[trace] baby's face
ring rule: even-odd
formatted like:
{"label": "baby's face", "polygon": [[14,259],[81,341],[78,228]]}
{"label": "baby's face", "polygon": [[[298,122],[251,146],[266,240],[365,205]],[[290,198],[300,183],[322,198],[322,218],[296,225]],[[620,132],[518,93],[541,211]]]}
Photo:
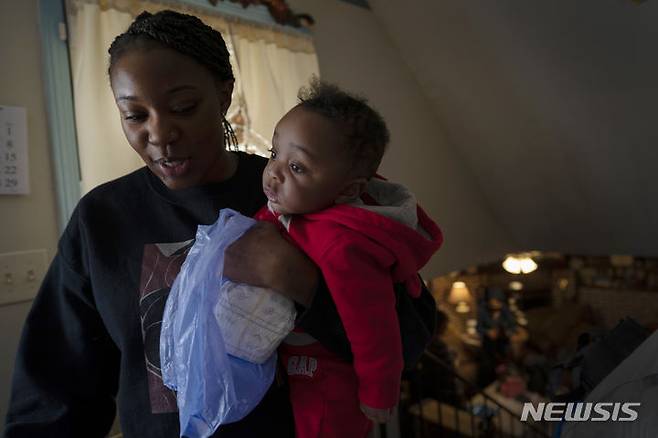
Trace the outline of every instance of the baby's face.
{"label": "baby's face", "polygon": [[275,211],[282,214],[301,214],[315,212],[333,205],[350,181],[349,162],[346,155],[343,136],[339,133],[337,125],[320,114],[298,107],[291,109],[278,123],[273,134],[271,156],[263,174],[263,190],[269,201],[270,207]]}

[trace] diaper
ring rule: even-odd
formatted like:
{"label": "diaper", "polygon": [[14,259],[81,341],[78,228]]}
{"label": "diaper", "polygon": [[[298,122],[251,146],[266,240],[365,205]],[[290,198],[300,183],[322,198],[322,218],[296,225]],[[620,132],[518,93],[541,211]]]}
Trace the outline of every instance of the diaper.
{"label": "diaper", "polygon": [[220,289],[219,299],[214,309],[214,315],[220,327],[227,351],[230,355],[255,363],[263,363],[269,358],[281,342],[294,327],[296,313],[293,301],[269,289],[225,281]]}

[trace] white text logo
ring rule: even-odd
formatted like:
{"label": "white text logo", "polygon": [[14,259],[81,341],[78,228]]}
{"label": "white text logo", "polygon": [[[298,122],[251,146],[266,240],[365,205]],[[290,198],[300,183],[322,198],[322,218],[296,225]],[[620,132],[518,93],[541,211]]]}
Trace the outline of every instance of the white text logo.
{"label": "white text logo", "polygon": [[317,369],[317,361],[314,357],[300,356],[291,356],[288,360],[288,364],[287,369],[288,375],[304,375],[309,377],[313,377],[314,373]]}
{"label": "white text logo", "polygon": [[571,402],[567,403],[561,402],[552,402],[548,403],[542,402],[535,405],[532,403],[524,403],[523,410],[521,416],[521,421],[528,421],[529,416],[535,421],[562,421],[563,418],[566,421],[635,421],[638,417],[638,411],[633,407],[639,407],[642,403],[624,402],[599,402],[595,403],[589,402]]}

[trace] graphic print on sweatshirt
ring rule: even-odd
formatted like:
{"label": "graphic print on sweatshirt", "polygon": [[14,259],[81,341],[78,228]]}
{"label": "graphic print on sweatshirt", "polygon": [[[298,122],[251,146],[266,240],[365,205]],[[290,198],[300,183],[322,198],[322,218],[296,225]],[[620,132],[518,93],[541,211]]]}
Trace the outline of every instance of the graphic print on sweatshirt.
{"label": "graphic print on sweatshirt", "polygon": [[152,414],[177,412],[176,396],[174,392],[165,386],[162,381],[159,349],[161,328],[165,304],[171,288],[194,241],[190,240],[184,242],[153,244],[144,245],[139,291],[140,295],[140,315],[144,350],[145,364],[147,371],[151,409]]}

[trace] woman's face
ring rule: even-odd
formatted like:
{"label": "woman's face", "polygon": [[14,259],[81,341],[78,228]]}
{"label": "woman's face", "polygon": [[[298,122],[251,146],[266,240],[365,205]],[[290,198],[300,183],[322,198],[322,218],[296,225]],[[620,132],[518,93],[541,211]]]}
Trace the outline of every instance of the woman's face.
{"label": "woman's face", "polygon": [[180,189],[223,180],[231,176],[230,157],[224,146],[224,135],[221,121],[229,106],[233,81],[218,82],[208,69],[191,58],[165,47],[146,50],[129,50],[116,61],[111,72],[111,85],[121,118],[122,128],[129,143],[150,169],[170,189]]}

